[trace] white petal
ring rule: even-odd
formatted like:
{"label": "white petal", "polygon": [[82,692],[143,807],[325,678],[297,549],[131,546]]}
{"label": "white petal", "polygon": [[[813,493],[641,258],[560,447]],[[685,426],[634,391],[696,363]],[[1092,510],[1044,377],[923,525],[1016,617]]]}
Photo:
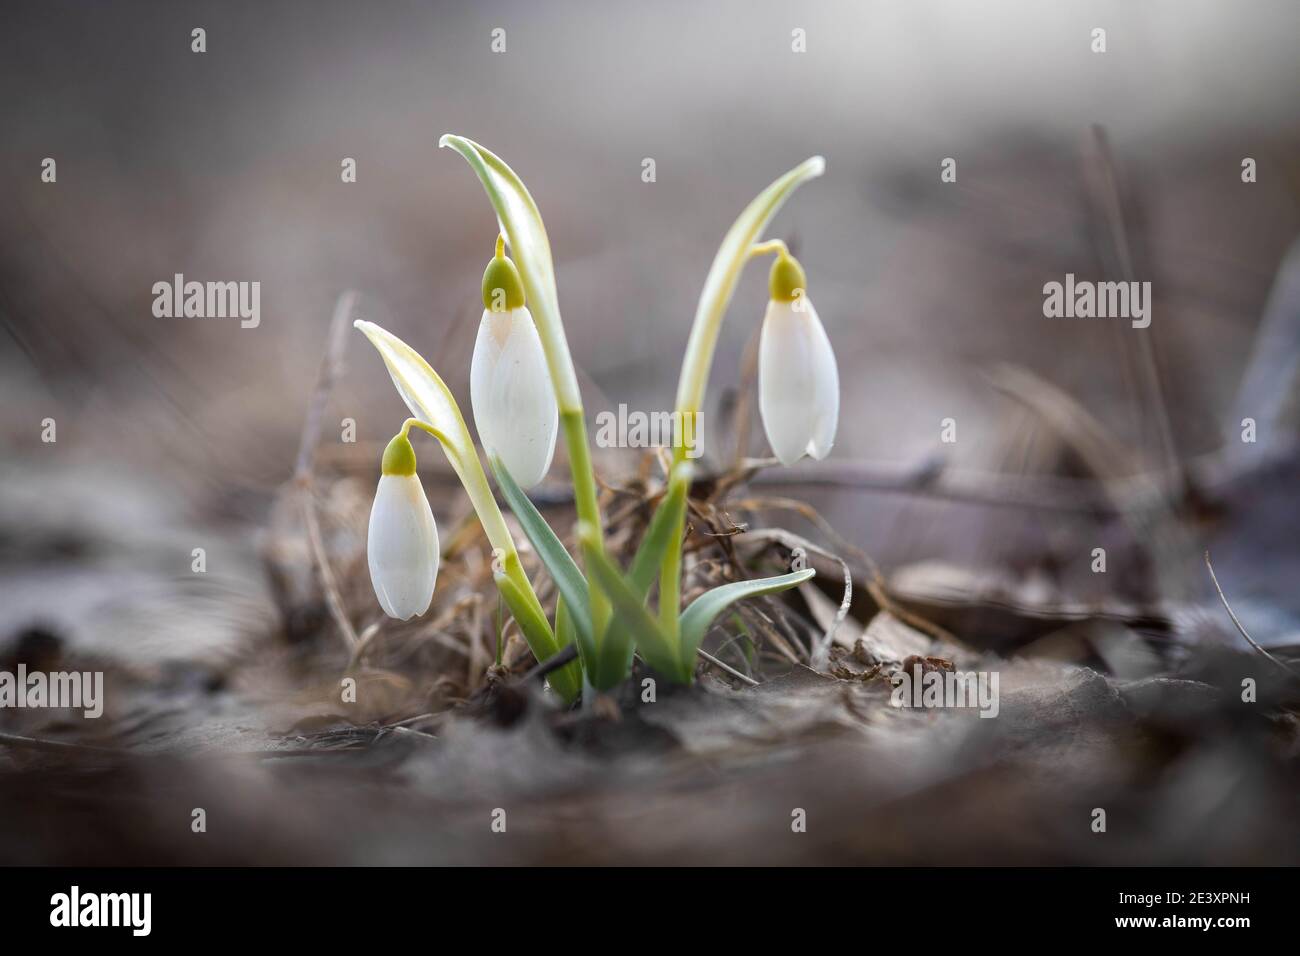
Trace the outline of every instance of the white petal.
{"label": "white petal", "polygon": [[792,464],[809,451],[821,458],[829,451],[836,429],[838,413],[838,376],[833,351],[810,301],[804,298],[797,312],[791,302],[770,301],[764,319],[760,338],[759,379],[760,410],[766,435],[774,453],[784,465]]}
{"label": "white petal", "polygon": [[534,486],[544,477],[552,462],[558,426],[558,410],[539,335],[527,307],[501,312],[484,311],[471,363],[471,403],[480,439],[486,449],[498,455],[516,482],[525,489]]}
{"label": "white petal", "polygon": [[417,476],[384,475],[380,479],[370,517],[367,546],[369,567],[373,586],[382,608],[389,616],[403,620],[425,613],[430,606],[439,566],[440,553],[438,536],[433,513]]}
{"label": "white petal", "polygon": [[833,445],[837,427],[840,398],[837,362],[831,343],[811,302],[805,299],[805,317],[811,327],[812,343],[813,385],[812,412],[814,422],[812,434],[807,450],[812,457],[819,460],[826,457]]}

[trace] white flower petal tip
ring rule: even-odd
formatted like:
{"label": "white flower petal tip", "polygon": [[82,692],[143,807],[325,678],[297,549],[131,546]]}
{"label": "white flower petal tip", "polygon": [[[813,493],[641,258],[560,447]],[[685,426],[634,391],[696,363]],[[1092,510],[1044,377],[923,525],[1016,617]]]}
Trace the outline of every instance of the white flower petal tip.
{"label": "white flower petal tip", "polygon": [[522,306],[502,312],[484,310],[471,363],[471,404],[480,439],[485,449],[497,455],[515,480],[525,490],[540,482],[552,463],[558,428],[558,409],[540,338],[528,308]]}
{"label": "white flower petal tip", "polygon": [[783,465],[791,465],[807,454],[817,459],[823,459],[831,451],[837,427],[839,406],[839,384],[837,364],[831,344],[810,300],[806,296],[792,302],[770,301],[764,319],[760,339],[759,376],[760,411],[766,435],[773,452]]}
{"label": "white flower petal tip", "polygon": [[433,513],[417,475],[390,475],[380,477],[370,518],[367,545],[369,570],[376,595],[384,612],[392,618],[405,620],[426,613],[431,603],[440,561],[439,540]]}

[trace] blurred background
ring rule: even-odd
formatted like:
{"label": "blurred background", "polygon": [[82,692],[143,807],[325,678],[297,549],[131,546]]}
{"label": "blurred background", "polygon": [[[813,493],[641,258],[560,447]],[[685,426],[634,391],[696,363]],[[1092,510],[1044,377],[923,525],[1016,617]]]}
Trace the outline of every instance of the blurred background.
{"label": "blurred background", "polygon": [[[109,732],[116,743],[175,750],[301,726],[260,706],[198,718],[189,698],[228,681],[233,668],[331,630],[293,513],[281,508],[338,295],[357,290],[356,315],[385,325],[428,357],[468,409],[468,368],[496,224],[478,182],[438,136],[458,131],[502,155],[528,184],[543,213],[554,252],[561,306],[591,422],[602,409],[669,410],[699,290],[722,235],[743,206],[776,176],[814,153],[827,157],[827,173],[794,196],[770,230],[796,247],[840,364],[843,410],[830,459],[755,477],[752,492],[810,502],[849,546],[872,557],[900,600],[942,622],[979,651],[1008,652],[1046,641],[1047,654],[1136,680],[1168,666],[1076,627],[1104,621],[1142,639],[1243,647],[1226,623],[1200,558],[1207,547],[1245,625],[1265,645],[1300,644],[1294,399],[1300,334],[1300,153],[1300,7],[1291,2],[968,2],[350,3],[5,3],[0,38],[0,659],[85,659],[124,669],[136,696]],[[355,335],[329,399],[316,466],[330,545],[357,562],[380,448],[406,414],[373,352]],[[745,369],[767,295],[764,266],[743,276],[717,350],[704,433],[710,465],[767,454]],[[1042,286],[1065,276],[1152,282],[1153,322],[1044,319]],[[261,320],[154,318],[152,285],[178,272],[188,280],[261,282]],[[80,859],[57,838],[14,821],[9,855],[25,862]],[[53,784],[19,774],[0,783],[0,794],[24,803]],[[598,452],[607,481],[636,473],[636,453]],[[348,598],[358,629],[378,613],[363,581]],[[136,831],[125,825],[101,852],[128,860]],[[441,524],[465,516],[450,486],[435,507]],[[200,582],[190,570],[192,548],[205,547],[209,572]],[[139,859],[172,859],[169,840],[158,836]],[[1089,570],[1098,545],[1111,555],[1106,576]],[[813,537],[819,525],[787,513],[782,521]],[[1245,416],[1257,419],[1257,443],[1239,440]],[[340,182],[342,159],[356,159],[357,182]],[[957,182],[940,182],[941,161],[957,160]],[[311,858],[309,834],[282,858]],[[41,182],[44,158],[57,160],[57,183]],[[342,442],[342,419],[355,419],[357,445]],[[1243,158],[1256,160],[1258,182],[1242,183]],[[206,53],[191,52],[193,28],[206,30]],[[57,421],[57,442],[41,442],[45,418]],[[940,441],[945,418],[956,420],[956,443]],[[791,52],[794,29],[806,30],[806,53]],[[1091,51],[1096,27],[1106,29],[1106,53]],[[892,848],[893,859],[946,859]],[[489,47],[496,27],[505,29],[505,53]]]}

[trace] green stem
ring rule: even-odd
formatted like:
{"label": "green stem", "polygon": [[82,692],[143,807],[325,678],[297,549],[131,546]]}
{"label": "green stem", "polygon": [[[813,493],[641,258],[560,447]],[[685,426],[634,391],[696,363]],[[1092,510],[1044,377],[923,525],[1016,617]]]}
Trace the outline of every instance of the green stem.
{"label": "green stem", "polygon": [[751,259],[773,253],[777,253],[781,255],[789,255],[787,245],[781,240],[771,240],[753,245],[748,252],[747,259]]}
{"label": "green stem", "polygon": [[439,441],[445,447],[453,447],[450,439],[441,431],[417,418],[411,418],[405,419],[399,433],[402,438],[409,438],[410,428],[416,427],[424,431]]}
{"label": "green stem", "polygon": [[[578,520],[592,526],[596,531],[600,551],[604,554],[604,528],[598,500],[596,483],[588,446],[584,414],[580,405],[575,408],[562,408],[560,413],[561,423],[569,453],[571,474],[574,486],[575,504]],[[609,602],[598,587],[590,590],[590,609],[593,635],[598,647],[603,637],[610,615]]]}
{"label": "green stem", "polygon": [[661,626],[674,641],[677,637],[680,605],[681,548],[685,517],[683,513],[683,518],[675,527],[661,566],[659,597],[659,613]]}
{"label": "green stem", "polygon": [[[487,489],[487,481],[476,454],[471,462],[461,464],[472,470],[472,481],[463,482],[471,496],[476,512],[503,567],[502,575],[513,584],[528,606],[529,626],[516,615],[525,638],[539,663],[547,660],[561,649],[534,589],[523,570],[517,552],[495,499],[491,494],[474,494],[471,485]],[[567,665],[547,677],[552,687],[568,701],[573,700],[581,689],[575,666]],[[457,447],[443,431],[417,418],[408,418],[403,423],[399,434],[406,438],[413,427],[430,434],[446,449],[453,450]],[[499,591],[502,584],[494,575]]]}

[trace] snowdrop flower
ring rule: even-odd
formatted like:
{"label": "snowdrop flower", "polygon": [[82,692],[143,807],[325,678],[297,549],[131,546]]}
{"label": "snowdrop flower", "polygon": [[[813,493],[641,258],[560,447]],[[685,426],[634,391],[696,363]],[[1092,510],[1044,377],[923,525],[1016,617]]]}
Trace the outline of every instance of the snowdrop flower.
{"label": "snowdrop flower", "polygon": [[504,255],[504,237],[498,239],[496,254],[485,270],[482,286],[484,309],[471,363],[471,404],[480,439],[486,451],[497,455],[518,484],[525,489],[536,485],[545,475],[553,459],[558,423],[558,408],[539,334],[525,302],[523,284],[514,263]]}
{"label": "snowdrop flower", "polygon": [[805,296],[805,274],[798,262],[782,249],[770,273],[770,299],[761,329],[759,365],[759,405],[764,428],[773,452],[783,465],[791,465],[806,453],[819,460],[828,455],[834,441],[839,409],[839,386],[837,365],[832,346],[810,300]]}
{"label": "snowdrop flower", "polygon": [[439,541],[434,517],[422,486],[416,474],[416,458],[405,428],[389,444],[383,455],[381,476],[370,516],[367,545],[369,569],[376,595],[383,610],[391,617],[403,620],[426,613],[431,603],[440,560]]}

